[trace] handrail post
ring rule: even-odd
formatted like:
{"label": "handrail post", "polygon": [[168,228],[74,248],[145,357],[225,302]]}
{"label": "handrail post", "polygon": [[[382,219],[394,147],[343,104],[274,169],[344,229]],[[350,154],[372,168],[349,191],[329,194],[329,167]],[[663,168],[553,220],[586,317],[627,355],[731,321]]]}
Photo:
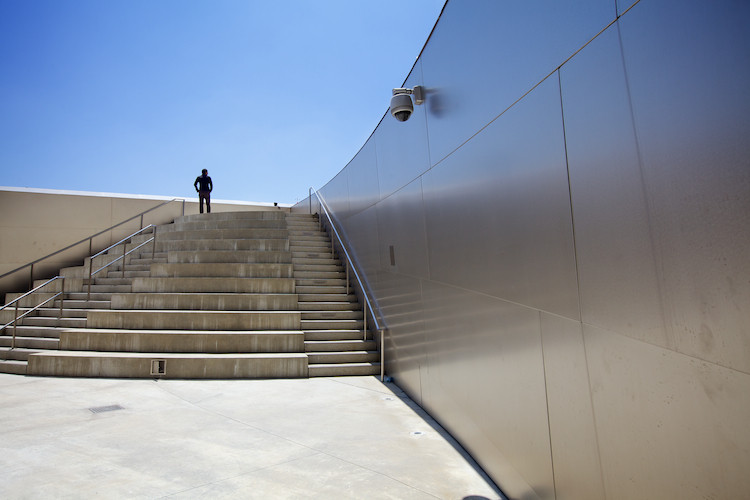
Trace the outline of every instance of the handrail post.
{"label": "handrail post", "polygon": [[61,282],[60,303],[60,318],[64,317],[63,316],[64,303],[65,283],[65,276],[61,277]]}
{"label": "handrail post", "polygon": [[348,296],[349,292],[350,281],[349,274],[349,262],[347,258],[346,263],[346,293]]}
{"label": "handrail post", "polygon": [[123,243],[123,250],[122,269],[122,278],[125,278],[126,257],[127,253],[126,250],[127,246],[127,242]]}
{"label": "handrail post", "polygon": [[18,318],[18,309],[20,300],[15,303],[15,316],[13,326],[13,336],[11,344],[11,349],[15,349],[16,331],[17,324]]}
{"label": "handrail post", "polygon": [[368,313],[367,304],[368,300],[364,300],[364,319],[363,340],[367,341],[367,317]]}
{"label": "handrail post", "polygon": [[89,271],[88,288],[87,301],[90,301],[91,290],[91,286],[93,267],[93,257],[89,257]]}
{"label": "handrail post", "polygon": [[34,288],[33,285],[33,274],[34,264],[31,264],[30,269],[29,288],[30,289]]}
{"label": "handrail post", "polygon": [[381,373],[381,382],[385,381],[384,380],[384,334],[385,330],[381,327],[379,330],[380,338],[380,351],[381,357],[380,355]]}
{"label": "handrail post", "polygon": [[138,229],[143,229],[143,217],[144,217],[142,213],[140,216],[140,228]]}
{"label": "handrail post", "polygon": [[185,214],[185,205],[186,201],[184,198],[182,201],[182,216],[186,215]]}
{"label": "handrail post", "polygon": [[92,245],[93,243],[93,237],[90,237],[89,240],[89,255],[93,255]]}
{"label": "handrail post", "polygon": [[153,237],[152,260],[153,261],[155,257],[156,242],[156,238],[157,228],[159,226],[154,225],[153,233]]}
{"label": "handrail post", "polygon": [[312,214],[312,187],[310,187],[309,190],[309,212],[311,216]]}

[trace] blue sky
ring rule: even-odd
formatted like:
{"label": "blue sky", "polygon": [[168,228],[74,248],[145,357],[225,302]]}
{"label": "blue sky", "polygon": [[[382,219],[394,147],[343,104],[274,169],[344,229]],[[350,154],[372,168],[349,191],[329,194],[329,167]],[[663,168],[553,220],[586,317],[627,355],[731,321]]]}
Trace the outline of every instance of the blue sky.
{"label": "blue sky", "polygon": [[391,88],[402,85],[439,15],[445,0],[289,0],[0,0],[0,166],[3,186],[190,197],[196,195],[191,183],[204,167],[215,182],[214,199],[292,203],[307,196],[308,187],[321,187],[350,161],[369,136],[389,106]]}

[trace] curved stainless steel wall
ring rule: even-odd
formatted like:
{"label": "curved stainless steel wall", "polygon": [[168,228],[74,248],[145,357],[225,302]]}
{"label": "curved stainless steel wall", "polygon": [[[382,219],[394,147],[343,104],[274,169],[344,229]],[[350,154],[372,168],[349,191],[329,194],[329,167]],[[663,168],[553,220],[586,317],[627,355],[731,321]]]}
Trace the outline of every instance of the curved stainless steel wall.
{"label": "curved stainless steel wall", "polygon": [[450,0],[405,85],[425,85],[428,99],[405,124],[386,116],[355,158],[321,190],[347,233],[390,327],[386,352],[388,374],[460,440],[507,494],[514,498],[743,498],[750,492],[750,223],[750,56],[749,3],[737,0],[626,0],[470,1]]}

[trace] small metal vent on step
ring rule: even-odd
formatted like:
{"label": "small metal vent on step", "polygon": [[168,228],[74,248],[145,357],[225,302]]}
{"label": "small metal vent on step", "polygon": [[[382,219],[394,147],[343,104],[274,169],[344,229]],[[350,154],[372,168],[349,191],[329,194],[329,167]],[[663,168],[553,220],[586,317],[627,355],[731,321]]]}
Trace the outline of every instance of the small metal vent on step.
{"label": "small metal vent on step", "polygon": [[156,359],[151,361],[151,375],[166,375],[166,359]]}
{"label": "small metal vent on step", "polygon": [[125,409],[122,406],[118,405],[107,405],[109,406],[93,407],[88,409],[93,413],[100,413],[119,410]]}

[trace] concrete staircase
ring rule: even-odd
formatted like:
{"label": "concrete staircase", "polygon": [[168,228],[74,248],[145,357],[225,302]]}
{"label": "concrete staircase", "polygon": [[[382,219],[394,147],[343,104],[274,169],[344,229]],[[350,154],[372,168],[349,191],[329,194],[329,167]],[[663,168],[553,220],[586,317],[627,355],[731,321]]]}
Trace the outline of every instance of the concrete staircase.
{"label": "concrete staircase", "polygon": [[[150,243],[126,257],[125,268],[118,262],[92,279],[90,300],[87,295],[89,265],[96,269],[124,254],[121,246],[78,267],[60,270],[66,278],[62,316],[58,300],[24,318],[17,328],[15,348],[10,350],[12,327],[5,330],[0,337],[0,372],[34,375],[105,377],[230,378],[267,378],[379,374],[379,355],[374,341],[365,339],[362,310],[352,290],[348,289],[342,264],[332,252],[329,237],[318,229],[317,217],[276,211],[203,214],[180,217],[170,224],[156,228],[156,248]],[[60,289],[51,289],[25,298],[24,309],[40,303]],[[148,240],[153,234],[142,234],[125,245],[128,250]],[[0,312],[0,325],[12,320],[12,310]],[[7,294],[10,301],[21,294]]]}

